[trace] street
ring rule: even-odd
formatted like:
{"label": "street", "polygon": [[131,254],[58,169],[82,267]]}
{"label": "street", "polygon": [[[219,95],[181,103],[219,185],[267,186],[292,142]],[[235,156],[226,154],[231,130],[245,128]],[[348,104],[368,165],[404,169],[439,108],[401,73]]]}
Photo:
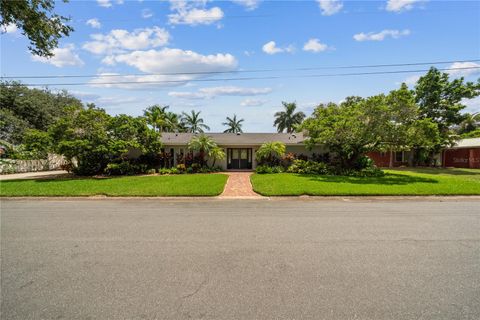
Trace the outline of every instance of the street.
{"label": "street", "polygon": [[198,199],[159,200],[153,199],[1,200],[1,319],[373,319],[480,319],[480,201],[476,199],[371,200],[365,199],[311,199],[240,200]]}

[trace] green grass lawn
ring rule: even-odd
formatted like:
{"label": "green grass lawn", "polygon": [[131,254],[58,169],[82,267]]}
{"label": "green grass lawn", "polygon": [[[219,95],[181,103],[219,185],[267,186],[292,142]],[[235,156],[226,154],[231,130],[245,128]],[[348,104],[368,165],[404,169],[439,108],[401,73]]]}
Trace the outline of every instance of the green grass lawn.
{"label": "green grass lawn", "polygon": [[191,175],[151,176],[134,176],[103,178],[74,178],[52,179],[18,180],[0,181],[0,196],[92,196],[96,195],[117,196],[212,196],[219,195],[223,190],[228,176],[221,174],[193,174]]}
{"label": "green grass lawn", "polygon": [[312,195],[436,195],[480,195],[480,169],[447,169],[423,168],[421,169],[409,169],[385,170],[386,174],[384,177],[369,177],[363,178],[340,176],[307,175],[283,173],[279,174],[254,174],[251,178],[254,190],[258,193],[267,196]]}

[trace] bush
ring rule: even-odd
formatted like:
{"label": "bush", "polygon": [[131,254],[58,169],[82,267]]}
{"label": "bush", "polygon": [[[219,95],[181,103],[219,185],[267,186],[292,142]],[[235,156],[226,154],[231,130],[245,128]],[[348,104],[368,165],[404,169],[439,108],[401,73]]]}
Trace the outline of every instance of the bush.
{"label": "bush", "polygon": [[280,173],[284,171],[283,167],[279,166],[272,166],[264,165],[260,165],[256,167],[255,172],[261,174],[269,174]]}
{"label": "bush", "polygon": [[145,172],[148,174],[155,174],[156,172],[156,170],[154,169],[149,169]]}
{"label": "bush", "polygon": [[328,166],[325,163],[321,162],[317,162],[309,160],[305,161],[305,160],[298,159],[293,161],[292,165],[288,166],[287,172],[293,173],[306,174],[328,174],[329,172]]}
{"label": "bush", "polygon": [[146,173],[147,169],[146,165],[142,164],[138,164],[132,163],[128,161],[122,161],[124,162],[114,163],[109,163],[104,170],[104,173],[108,175],[132,175],[142,173]]}
{"label": "bush", "polygon": [[176,167],[179,172],[180,173],[184,173],[186,172],[186,168],[185,164],[178,164],[177,167]]}

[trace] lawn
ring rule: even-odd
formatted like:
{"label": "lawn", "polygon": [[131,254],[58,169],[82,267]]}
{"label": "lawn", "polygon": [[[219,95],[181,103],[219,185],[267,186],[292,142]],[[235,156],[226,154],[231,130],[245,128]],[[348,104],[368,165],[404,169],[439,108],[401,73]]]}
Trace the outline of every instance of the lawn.
{"label": "lawn", "polygon": [[386,174],[384,177],[371,177],[363,178],[340,176],[306,175],[285,173],[279,174],[256,174],[251,177],[253,187],[256,192],[266,196],[311,195],[435,195],[480,195],[480,169],[447,169],[423,168],[421,169],[409,169],[385,170]]}
{"label": "lawn", "polygon": [[52,179],[20,180],[0,181],[0,196],[92,196],[96,195],[117,196],[215,196],[221,193],[227,180],[227,176],[222,174],[193,174],[191,175],[151,176],[134,176],[103,178],[74,178]]}

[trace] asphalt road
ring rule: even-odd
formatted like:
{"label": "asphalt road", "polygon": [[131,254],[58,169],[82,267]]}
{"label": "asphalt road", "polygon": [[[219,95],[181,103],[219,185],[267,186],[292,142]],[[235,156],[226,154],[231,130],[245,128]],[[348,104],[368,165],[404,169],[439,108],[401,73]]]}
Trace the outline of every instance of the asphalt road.
{"label": "asphalt road", "polygon": [[480,319],[480,200],[441,201],[241,200],[128,200],[1,200],[1,319],[324,319]]}

